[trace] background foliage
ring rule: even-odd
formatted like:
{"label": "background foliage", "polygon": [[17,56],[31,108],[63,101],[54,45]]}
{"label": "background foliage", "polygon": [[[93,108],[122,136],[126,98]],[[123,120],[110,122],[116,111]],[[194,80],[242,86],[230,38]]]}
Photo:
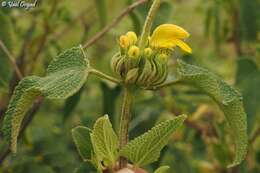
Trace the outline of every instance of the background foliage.
{"label": "background foliage", "polygon": [[[213,0],[209,1],[199,0],[164,0],[154,23],[154,27],[163,23],[173,23],[181,26],[188,30],[191,34],[189,41],[193,49],[193,55],[183,55],[177,49],[169,64],[174,71],[177,57],[187,62],[200,65],[207,68],[223,78],[228,83],[234,86],[243,93],[244,103],[248,119],[249,149],[247,158],[239,167],[227,170],[226,166],[230,161],[234,152],[228,124],[224,120],[224,116],[214,103],[200,92],[191,88],[182,86],[164,89],[154,93],[149,91],[140,91],[136,94],[133,113],[133,119],[130,129],[130,136],[134,137],[141,134],[151,128],[154,124],[170,117],[184,113],[189,115],[184,126],[173,135],[169,144],[163,151],[159,161],[146,169],[153,170],[160,165],[169,165],[171,173],[206,173],[210,172],[223,173],[229,172],[238,173],[255,173],[260,172],[260,94],[259,90],[260,82],[260,49],[259,36],[260,18],[259,10],[260,4],[259,0]],[[120,88],[105,82],[101,82],[94,77],[90,77],[88,83],[75,95],[64,101],[60,100],[55,101],[45,100],[23,135],[18,145],[18,151],[16,155],[9,155],[3,160],[6,145],[0,135],[0,172],[21,173],[60,173],[72,173],[76,167],[80,167],[79,172],[92,172],[92,166],[83,164],[72,141],[71,129],[78,125],[92,127],[95,120],[102,115],[108,114],[114,127],[118,129],[118,118],[121,94]],[[77,0],[71,1],[47,0],[40,1],[36,8],[31,10],[0,8],[0,39],[15,57],[18,65],[24,76],[33,75],[45,76],[45,70],[51,59],[64,50],[84,43],[102,28],[111,22],[127,5],[131,4],[133,0]],[[94,45],[85,50],[93,66],[111,75],[110,60],[113,54],[118,51],[117,40],[119,36],[129,30],[140,33],[142,25],[149,7],[149,3],[138,7]],[[19,80],[15,74],[4,52],[0,49],[0,125],[12,92]]]}

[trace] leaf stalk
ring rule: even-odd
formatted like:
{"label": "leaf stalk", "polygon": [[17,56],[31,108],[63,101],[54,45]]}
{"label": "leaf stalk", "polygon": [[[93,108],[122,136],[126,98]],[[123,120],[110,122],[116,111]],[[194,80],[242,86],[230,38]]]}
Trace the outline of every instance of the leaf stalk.
{"label": "leaf stalk", "polygon": [[121,84],[123,82],[121,81],[120,80],[115,78],[100,71],[96,69],[92,68],[91,68],[87,71],[91,74],[93,74],[101,78],[117,84]]}

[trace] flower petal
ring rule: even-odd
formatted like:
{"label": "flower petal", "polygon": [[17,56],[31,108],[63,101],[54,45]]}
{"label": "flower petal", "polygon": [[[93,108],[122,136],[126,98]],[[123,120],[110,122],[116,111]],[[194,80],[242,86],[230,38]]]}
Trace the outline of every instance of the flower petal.
{"label": "flower petal", "polygon": [[181,40],[175,40],[175,44],[183,50],[191,54],[192,52],[192,50],[190,46],[183,41]]}
{"label": "flower petal", "polygon": [[[180,27],[176,25],[170,24],[165,24],[158,26],[154,31],[151,37],[151,42],[150,40],[151,46],[156,47],[164,47],[166,46],[165,45],[170,46],[175,44],[171,42],[174,41],[177,39],[183,39],[189,37],[189,33],[187,31]],[[160,46],[163,45],[164,45],[164,46]]]}

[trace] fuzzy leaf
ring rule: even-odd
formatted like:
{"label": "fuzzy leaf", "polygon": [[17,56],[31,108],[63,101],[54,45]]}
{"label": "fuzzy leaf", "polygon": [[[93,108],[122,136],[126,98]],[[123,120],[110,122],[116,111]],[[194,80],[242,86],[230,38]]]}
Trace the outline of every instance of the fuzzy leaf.
{"label": "fuzzy leaf", "polygon": [[166,173],[166,171],[171,167],[167,166],[163,166],[159,167],[158,169],[156,169],[154,173]]}
{"label": "fuzzy leaf", "polygon": [[31,77],[27,77],[20,81],[18,85],[15,89],[12,97],[11,98],[7,111],[6,110],[3,126],[3,130],[2,128],[5,137],[8,142],[11,142],[11,148],[13,152],[16,152],[16,147],[17,139],[22,121],[24,117],[24,114],[28,111],[34,100],[39,94],[40,96],[40,92],[33,88],[37,83],[38,77],[32,76]]}
{"label": "fuzzy leaf", "polygon": [[91,130],[89,128],[81,126],[79,126],[72,129],[72,136],[75,143],[78,151],[81,156],[83,159],[84,160],[91,160],[92,150],[92,145],[90,137]]}
{"label": "fuzzy leaf", "polygon": [[24,78],[17,86],[11,99],[5,116],[3,127],[4,136],[10,144],[12,152],[16,152],[16,147],[17,139],[22,122],[24,117],[26,113],[29,109],[33,102],[36,97],[40,95],[52,99],[64,99],[76,93],[82,86],[86,80],[88,75],[87,71],[88,67],[88,62],[83,53],[80,47],[76,47],[66,51],[60,55],[52,61],[48,68],[46,77],[41,77],[33,76]]}
{"label": "fuzzy leaf", "polygon": [[112,125],[107,114],[97,120],[94,126],[93,131],[91,134],[91,139],[95,154],[100,162],[103,161],[109,165],[106,166],[112,166],[115,164],[118,157],[118,138],[112,127]]}
{"label": "fuzzy leaf", "polygon": [[239,164],[245,157],[247,150],[248,139],[247,134],[247,125],[246,114],[244,110],[242,101],[242,97],[239,92],[234,89],[228,85],[218,77],[212,73],[207,70],[203,68],[192,65],[187,64],[179,59],[177,70],[179,80],[186,83],[193,85],[201,90],[211,97],[218,104],[220,108],[224,113],[227,120],[231,128],[232,135],[234,136],[235,142],[236,152],[234,162],[228,167],[232,167]]}
{"label": "fuzzy leaf", "polygon": [[173,119],[165,121],[157,125],[147,132],[131,141],[120,151],[120,154],[125,157],[132,161],[135,165],[139,166],[143,166],[153,162],[157,160],[160,156],[160,152],[162,149],[168,142],[173,132],[179,127],[180,127],[186,118],[186,115],[181,115]]}

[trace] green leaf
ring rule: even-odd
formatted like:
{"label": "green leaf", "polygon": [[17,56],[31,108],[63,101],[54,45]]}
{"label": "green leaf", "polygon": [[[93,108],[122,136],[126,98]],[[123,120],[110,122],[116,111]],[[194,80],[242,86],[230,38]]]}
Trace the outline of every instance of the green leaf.
{"label": "green leaf", "polygon": [[167,166],[163,166],[159,167],[158,169],[156,169],[154,173],[166,173],[166,171],[171,167]]}
{"label": "green leaf", "polygon": [[84,54],[83,50],[79,47],[75,47],[68,50],[53,59],[47,70],[47,76],[39,79],[39,83],[41,90],[46,97],[52,99],[64,99],[69,97],[76,93],[82,86],[85,82],[88,75],[88,71],[89,63]]}
{"label": "green leaf", "polygon": [[72,129],[72,136],[75,143],[78,151],[83,160],[91,160],[92,153],[92,149],[93,150],[91,141],[90,136],[91,130],[89,128],[81,126],[79,126]]}
{"label": "green leaf", "polygon": [[91,138],[92,144],[94,148],[95,155],[97,156],[99,161],[104,161],[102,162],[107,163],[107,166],[111,166],[115,165],[116,161],[118,157],[118,138],[112,127],[112,125],[107,114],[97,120],[94,126],[93,131],[91,134]]}
{"label": "green leaf", "polygon": [[34,88],[32,87],[36,85],[38,77],[34,76],[30,76],[32,77],[27,77],[20,81],[18,85],[15,89],[12,97],[8,106],[8,108],[5,114],[3,126],[3,132],[5,137],[8,142],[11,141],[11,148],[13,152],[16,152],[16,149],[17,139],[22,121],[24,117],[24,115],[29,109],[33,102],[36,97],[40,95],[40,94],[41,93]]}
{"label": "green leaf", "polygon": [[18,85],[15,90],[10,101],[5,117],[3,125],[3,129],[4,135],[8,142],[10,142],[12,152],[16,152],[16,147],[17,139],[22,122],[25,115],[29,109],[33,102],[36,97],[41,95],[51,99],[65,99],[74,94],[80,89],[86,80],[88,74],[88,70],[87,72],[89,66],[88,61],[85,57],[84,53],[80,47],[76,47],[66,51],[55,58],[51,63],[48,68],[46,77],[41,77],[33,76],[24,78]]}
{"label": "green leaf", "polygon": [[160,123],[147,132],[131,141],[120,151],[120,154],[125,157],[132,161],[135,165],[142,166],[149,164],[155,161],[159,158],[160,154],[160,152],[162,149],[168,142],[173,132],[179,127],[180,127],[186,118],[186,115],[181,115],[171,120],[163,121],[165,122]]}
{"label": "green leaf", "polygon": [[[96,169],[98,173],[103,173],[104,165],[103,167],[104,163],[103,161],[103,164],[99,158],[100,158],[97,154],[96,156],[93,152],[91,162],[92,164]],[[95,147],[94,145],[93,148]]]}
{"label": "green leaf", "polygon": [[[0,30],[0,38],[1,40],[10,51],[11,51],[14,39],[13,38],[13,28],[10,17],[7,15],[5,15],[1,10],[0,13],[0,21],[1,25]],[[10,80],[11,74],[11,67],[8,58],[1,48],[0,49],[0,87],[4,86],[8,86],[8,81]]]}
{"label": "green leaf", "polygon": [[231,128],[232,135],[234,136],[236,151],[234,162],[228,167],[232,167],[239,164],[245,157],[247,150],[248,139],[247,134],[247,125],[246,114],[243,107],[242,97],[239,92],[234,89],[228,85],[218,77],[212,73],[207,70],[203,68],[192,65],[187,64],[179,59],[177,70],[179,80],[186,83],[190,84],[196,87],[211,97],[218,105],[224,113],[227,120]]}

